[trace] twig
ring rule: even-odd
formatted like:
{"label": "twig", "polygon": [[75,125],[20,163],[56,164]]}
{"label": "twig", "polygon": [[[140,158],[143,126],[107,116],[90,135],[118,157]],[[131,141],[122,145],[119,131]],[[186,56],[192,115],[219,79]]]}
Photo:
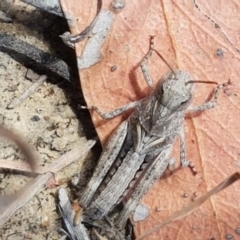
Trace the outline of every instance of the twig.
{"label": "twig", "polygon": [[43,75],[41,76],[40,76],[38,80],[35,82],[27,89],[18,97],[13,100],[7,107],[8,109],[12,109],[17,106],[36,90],[36,89],[46,81],[47,77],[48,76]]}

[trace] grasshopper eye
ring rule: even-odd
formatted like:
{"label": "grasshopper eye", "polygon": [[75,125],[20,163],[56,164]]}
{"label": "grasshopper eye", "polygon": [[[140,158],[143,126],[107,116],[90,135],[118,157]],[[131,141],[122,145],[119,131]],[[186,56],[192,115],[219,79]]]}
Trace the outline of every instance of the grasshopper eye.
{"label": "grasshopper eye", "polygon": [[181,106],[182,105],[186,104],[189,100],[188,98],[188,100],[181,102]]}
{"label": "grasshopper eye", "polygon": [[161,86],[160,93],[163,94],[164,93],[164,89],[162,84]]}
{"label": "grasshopper eye", "polygon": [[186,104],[191,98],[192,97],[188,94],[184,93],[183,95],[182,93],[182,99],[180,100],[182,100],[180,104],[181,106]]}

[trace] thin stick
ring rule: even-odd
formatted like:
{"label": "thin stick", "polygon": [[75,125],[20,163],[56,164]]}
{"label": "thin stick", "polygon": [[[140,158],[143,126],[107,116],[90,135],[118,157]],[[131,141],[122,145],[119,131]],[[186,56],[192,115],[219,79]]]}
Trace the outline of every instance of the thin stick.
{"label": "thin stick", "polygon": [[43,75],[41,76],[40,76],[38,80],[35,82],[27,89],[18,97],[13,100],[7,107],[8,109],[12,109],[19,105],[21,103],[34,92],[35,92],[36,89],[46,81],[47,77],[48,76]]}

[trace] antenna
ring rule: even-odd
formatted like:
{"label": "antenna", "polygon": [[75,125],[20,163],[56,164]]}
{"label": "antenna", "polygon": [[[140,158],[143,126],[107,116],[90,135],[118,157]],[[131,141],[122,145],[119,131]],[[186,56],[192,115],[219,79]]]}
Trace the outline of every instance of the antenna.
{"label": "antenna", "polygon": [[215,81],[211,81],[201,80],[191,80],[185,83],[185,85],[186,85],[190,83],[201,83],[214,84],[218,85],[219,84]]}
{"label": "antenna", "polygon": [[151,53],[151,51],[155,51],[156,53],[163,61],[169,68],[172,72],[176,78],[177,78],[176,74],[172,67],[170,65],[165,59],[154,47],[154,43],[153,39],[154,41],[154,36],[150,36],[150,47],[149,56]]}

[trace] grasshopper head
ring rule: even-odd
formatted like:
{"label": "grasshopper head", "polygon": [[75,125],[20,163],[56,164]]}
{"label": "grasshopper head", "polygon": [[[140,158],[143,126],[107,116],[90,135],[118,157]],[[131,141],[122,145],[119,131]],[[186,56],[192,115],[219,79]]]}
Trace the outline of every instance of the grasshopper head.
{"label": "grasshopper head", "polygon": [[190,82],[193,78],[187,72],[180,70],[174,70],[164,75],[159,82],[158,86],[155,93],[156,93],[158,99],[161,104],[162,105],[171,111],[184,110],[188,107],[192,99],[194,83]]}

